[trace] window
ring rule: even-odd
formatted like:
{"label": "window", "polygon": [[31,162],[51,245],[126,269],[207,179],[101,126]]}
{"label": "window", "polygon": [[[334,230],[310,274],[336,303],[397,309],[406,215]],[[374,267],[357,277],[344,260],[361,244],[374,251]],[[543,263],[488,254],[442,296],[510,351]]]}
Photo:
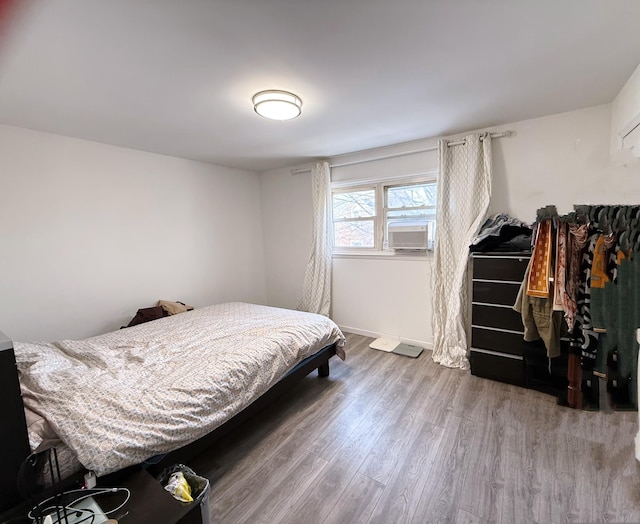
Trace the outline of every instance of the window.
{"label": "window", "polygon": [[416,179],[386,180],[369,184],[334,185],[332,193],[332,201],[334,236],[334,246],[337,252],[359,252],[368,253],[388,250],[389,226],[427,226],[427,248],[432,249],[436,231],[435,217],[437,194],[435,176],[424,176]]}
{"label": "window", "polygon": [[375,188],[336,193],[333,194],[334,246],[348,248],[375,248],[375,240],[376,202]]}

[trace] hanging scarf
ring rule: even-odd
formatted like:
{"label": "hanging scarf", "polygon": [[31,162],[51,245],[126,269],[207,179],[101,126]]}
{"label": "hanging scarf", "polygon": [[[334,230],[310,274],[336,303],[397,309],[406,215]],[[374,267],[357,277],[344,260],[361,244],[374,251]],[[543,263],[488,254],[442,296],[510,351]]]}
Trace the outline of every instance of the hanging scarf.
{"label": "hanging scarf", "polygon": [[532,265],[527,285],[526,292],[528,296],[543,298],[548,298],[550,293],[550,288],[549,284],[552,271],[551,257],[552,251],[552,241],[551,220],[544,220],[538,224],[538,229],[532,259]]}
{"label": "hanging scarf", "polygon": [[567,227],[566,222],[560,221],[557,226],[556,249],[556,258],[554,280],[554,304],[553,309],[556,311],[566,311],[567,309],[566,275],[567,259]]}
{"label": "hanging scarf", "polygon": [[581,266],[580,262],[582,249],[585,247],[588,237],[588,225],[568,224],[569,233],[567,247],[567,258],[569,262],[569,267],[568,276],[565,287],[566,289],[565,318],[569,331],[573,330],[575,319],[577,312],[577,295],[581,274]]}

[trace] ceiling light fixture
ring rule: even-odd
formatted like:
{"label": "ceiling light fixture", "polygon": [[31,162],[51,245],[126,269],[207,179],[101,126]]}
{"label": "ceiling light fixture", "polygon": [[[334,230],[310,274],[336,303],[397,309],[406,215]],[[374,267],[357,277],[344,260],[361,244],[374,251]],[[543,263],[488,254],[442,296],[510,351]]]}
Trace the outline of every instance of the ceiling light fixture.
{"label": "ceiling light fixture", "polygon": [[292,119],[298,117],[301,113],[302,100],[296,95],[287,91],[277,90],[266,90],[256,93],[252,98],[255,112],[259,115],[266,118],[283,121]]}

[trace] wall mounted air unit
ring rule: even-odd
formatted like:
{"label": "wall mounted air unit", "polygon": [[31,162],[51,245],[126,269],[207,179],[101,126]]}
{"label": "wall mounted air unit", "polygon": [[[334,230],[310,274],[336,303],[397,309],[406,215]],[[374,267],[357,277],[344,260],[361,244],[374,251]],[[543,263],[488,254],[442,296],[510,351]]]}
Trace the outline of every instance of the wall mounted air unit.
{"label": "wall mounted air unit", "polygon": [[428,243],[428,230],[426,221],[390,221],[388,225],[388,245],[389,249],[398,250],[426,250]]}
{"label": "wall mounted air unit", "polygon": [[637,162],[640,157],[640,64],[636,69],[615,98],[611,105],[612,121],[611,119],[612,131],[611,149],[615,165],[625,165],[629,162]]}

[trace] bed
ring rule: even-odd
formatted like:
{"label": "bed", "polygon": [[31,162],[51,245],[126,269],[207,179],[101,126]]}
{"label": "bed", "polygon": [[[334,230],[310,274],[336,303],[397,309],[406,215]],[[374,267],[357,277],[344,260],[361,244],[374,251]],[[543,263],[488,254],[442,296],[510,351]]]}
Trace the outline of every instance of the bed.
{"label": "bed", "polygon": [[317,368],[321,376],[329,375],[328,358],[337,353],[343,357],[344,337],[337,325],[325,316],[265,306],[236,302],[202,308],[79,341],[67,340],[54,343],[13,343],[28,428],[29,447],[32,451],[56,445],[65,472],[84,467],[102,476],[165,454],[187,449],[257,409],[286,383]]}

